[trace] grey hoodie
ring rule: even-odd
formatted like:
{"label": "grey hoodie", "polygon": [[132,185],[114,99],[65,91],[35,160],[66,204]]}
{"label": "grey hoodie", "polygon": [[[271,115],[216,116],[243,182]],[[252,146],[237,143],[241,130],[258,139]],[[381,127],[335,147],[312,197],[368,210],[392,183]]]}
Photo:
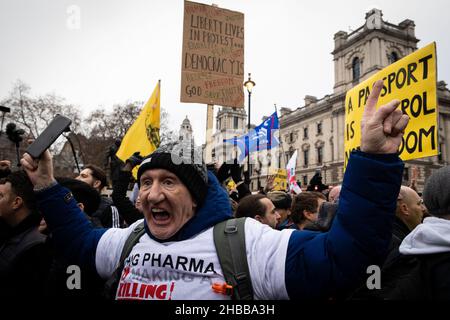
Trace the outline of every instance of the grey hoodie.
{"label": "grey hoodie", "polygon": [[424,219],[424,222],[416,227],[402,242],[399,249],[400,253],[407,255],[419,255],[450,252],[450,220],[434,217],[429,217]]}

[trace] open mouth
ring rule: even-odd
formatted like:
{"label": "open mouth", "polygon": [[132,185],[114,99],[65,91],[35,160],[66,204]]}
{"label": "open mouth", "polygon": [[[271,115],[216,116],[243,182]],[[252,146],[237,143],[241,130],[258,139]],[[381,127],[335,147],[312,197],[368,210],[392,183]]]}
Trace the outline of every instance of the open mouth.
{"label": "open mouth", "polygon": [[152,208],[152,211],[151,209],[153,219],[158,223],[163,223],[168,222],[170,218],[170,214],[166,211],[161,209],[156,208]]}

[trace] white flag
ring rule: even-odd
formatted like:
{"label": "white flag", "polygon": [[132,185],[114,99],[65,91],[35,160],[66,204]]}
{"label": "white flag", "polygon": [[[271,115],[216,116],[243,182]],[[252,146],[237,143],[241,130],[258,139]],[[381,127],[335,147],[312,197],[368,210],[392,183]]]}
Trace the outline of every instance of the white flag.
{"label": "white flag", "polygon": [[289,187],[289,191],[293,191],[297,194],[301,193],[302,191],[300,187],[298,185],[296,179],[296,173],[295,175],[296,168],[297,150],[296,150],[288,162],[287,167],[286,165],[287,172],[287,176]]}

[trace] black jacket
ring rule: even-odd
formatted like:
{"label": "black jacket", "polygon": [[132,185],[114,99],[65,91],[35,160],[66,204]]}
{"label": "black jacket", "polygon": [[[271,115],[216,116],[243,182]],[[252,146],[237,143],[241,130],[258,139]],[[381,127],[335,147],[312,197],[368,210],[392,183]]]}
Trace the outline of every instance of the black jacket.
{"label": "black jacket", "polygon": [[399,248],[403,240],[410,232],[407,226],[397,217],[395,217],[392,230],[392,237],[389,246],[387,256],[381,268],[381,289],[375,289],[369,290],[365,285],[358,290],[351,298],[356,299],[382,300],[391,299],[392,293],[396,288],[398,282],[407,277],[418,264],[418,260],[413,256],[402,255],[399,251]]}
{"label": "black jacket", "polygon": [[89,299],[93,299],[95,300],[103,298],[102,294],[104,285],[104,281],[96,274],[85,269],[80,268],[79,273],[79,280],[80,288],[68,288],[67,282],[74,284],[77,280],[73,280],[76,272],[68,268],[72,265],[61,256],[57,254],[57,250],[55,250],[51,233],[47,238],[46,242],[49,249],[52,254],[52,260],[49,268],[48,277],[45,286],[45,296],[53,299],[64,300],[74,298]]}
{"label": "black jacket", "polygon": [[[450,269],[450,251],[448,243],[448,235],[450,230],[449,221],[445,219],[435,217],[425,218],[423,223],[417,226],[402,242],[402,250],[405,254],[400,256],[399,260],[404,263],[401,264],[404,274],[395,281],[389,294],[386,299],[399,300],[450,300],[450,279],[448,272]],[[406,266],[405,261],[415,261],[415,265]],[[407,267],[411,270],[408,273],[406,269]]]}
{"label": "black jacket", "polygon": [[51,259],[50,252],[45,243],[46,237],[38,232],[38,227],[41,217],[36,214],[31,214],[15,227],[11,228],[4,228],[4,240],[0,247],[0,285],[1,283],[0,297],[20,297],[27,298],[35,296],[38,297],[43,294]]}
{"label": "black jacket", "polygon": [[119,213],[117,209],[114,205],[112,200],[106,196],[102,195],[101,198],[100,204],[97,210],[92,214],[91,219],[92,224],[93,223],[94,227],[101,228],[124,227],[123,220]]}
{"label": "black jacket", "polygon": [[143,218],[143,214],[138,210],[126,195],[127,190],[129,182],[131,178],[131,172],[127,171],[119,171],[118,179],[114,182],[113,187],[112,199],[115,205],[118,210],[120,215],[125,221],[129,226],[136,221]]}
{"label": "black jacket", "polygon": [[399,281],[404,278],[418,265],[418,261],[416,257],[409,255],[403,255],[399,252],[399,248],[404,238],[410,233],[409,228],[398,218],[396,216],[393,226],[392,236],[387,257],[382,267],[381,274],[381,290],[376,290],[376,295],[383,299],[387,299],[395,289]]}
{"label": "black jacket", "polygon": [[418,301],[429,300],[450,300],[450,278],[448,275],[450,268],[450,253],[447,252],[433,254],[412,256],[416,262],[415,266],[411,270],[396,281],[389,292],[385,296],[385,300],[414,300]]}

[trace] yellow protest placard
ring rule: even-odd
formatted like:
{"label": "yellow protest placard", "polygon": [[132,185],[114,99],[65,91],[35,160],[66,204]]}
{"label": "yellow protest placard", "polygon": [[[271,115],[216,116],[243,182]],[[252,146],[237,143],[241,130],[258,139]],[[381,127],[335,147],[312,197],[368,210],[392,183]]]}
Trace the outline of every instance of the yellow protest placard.
{"label": "yellow protest placard", "polygon": [[227,185],[226,183],[227,191],[230,192],[231,190],[235,190],[236,188],[236,184],[232,178],[229,178]]}
{"label": "yellow protest placard", "polygon": [[361,121],[366,101],[375,82],[381,79],[385,82],[378,101],[377,108],[394,99],[400,99],[400,109],[409,116],[410,120],[403,137],[399,150],[401,159],[406,160],[438,155],[437,119],[438,115],[437,94],[436,90],[437,82],[436,46],[434,42],[390,65],[347,92],[345,102],[345,125],[344,140],[345,156],[344,167],[345,169],[351,150],[360,146],[361,134]]}
{"label": "yellow protest placard", "polygon": [[286,169],[278,169],[274,171],[273,190],[276,191],[286,191],[287,189],[287,173]]}

